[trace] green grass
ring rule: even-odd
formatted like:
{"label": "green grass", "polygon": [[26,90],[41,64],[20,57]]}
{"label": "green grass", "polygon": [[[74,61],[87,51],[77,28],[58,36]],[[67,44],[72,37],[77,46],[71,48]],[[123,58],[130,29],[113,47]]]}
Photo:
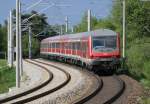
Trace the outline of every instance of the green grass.
{"label": "green grass", "polygon": [[128,68],[132,76],[139,81],[144,85],[144,87],[150,88],[150,44],[144,44],[140,45],[135,45],[130,47],[127,52],[128,52],[128,57],[127,62]]}
{"label": "green grass", "polygon": [[[136,44],[130,46],[127,50],[127,66],[130,73],[129,73],[133,78],[137,80],[142,84],[145,89],[150,89],[150,43],[145,43],[144,44],[145,40],[141,39],[139,43],[139,44],[134,43]],[[140,102],[140,104],[150,104],[150,99],[147,95],[147,94],[143,96]]]}
{"label": "green grass", "polygon": [[13,68],[9,68],[7,65],[7,64],[6,60],[0,60],[0,93],[3,93],[8,91],[10,87],[16,86],[15,85],[15,69]]}
{"label": "green grass", "polygon": [[141,102],[139,103],[142,104],[150,104],[150,98],[142,98]]}
{"label": "green grass", "polygon": [[0,67],[7,66],[7,61],[3,59],[0,59]]}

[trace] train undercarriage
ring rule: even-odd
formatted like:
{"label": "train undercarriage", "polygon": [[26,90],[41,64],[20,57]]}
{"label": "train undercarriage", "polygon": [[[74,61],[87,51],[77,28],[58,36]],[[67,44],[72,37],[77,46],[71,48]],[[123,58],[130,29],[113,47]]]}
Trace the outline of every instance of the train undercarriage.
{"label": "train undercarriage", "polygon": [[43,54],[45,55],[41,55],[42,57],[50,60],[57,61],[58,61],[71,64],[79,66],[83,68],[86,68],[88,70],[93,71],[97,73],[98,72],[114,73],[115,73],[117,69],[121,67],[120,60],[120,59],[115,58],[95,59],[88,61],[81,61],[81,60],[77,58],[73,58],[57,55],[47,55]]}

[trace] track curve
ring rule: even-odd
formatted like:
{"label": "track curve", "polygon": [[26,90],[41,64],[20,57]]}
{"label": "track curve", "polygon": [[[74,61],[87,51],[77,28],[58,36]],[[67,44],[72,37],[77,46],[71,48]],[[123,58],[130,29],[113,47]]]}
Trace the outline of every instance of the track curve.
{"label": "track curve", "polygon": [[106,104],[111,104],[112,103],[120,97],[123,93],[125,89],[125,82],[120,78],[115,75],[113,77],[117,80],[118,80],[119,85],[120,83],[120,88],[116,94],[108,100],[105,102],[103,103]]}
{"label": "track curve", "polygon": [[[110,104],[114,102],[123,94],[126,87],[125,87],[126,85],[124,81],[119,77],[117,75],[114,75],[110,76],[111,80],[113,79],[115,82],[115,83],[112,83],[112,87],[113,86],[116,84],[118,85],[117,89],[115,89],[115,92],[112,96],[110,92],[110,94],[107,99],[108,100],[99,99],[103,102],[95,103],[98,104]],[[77,101],[73,102],[73,104],[84,104],[82,103],[89,104],[96,104],[92,102],[88,103],[89,101],[90,100],[94,98],[96,96],[97,96],[98,93],[101,93],[102,96],[106,94],[102,92],[104,91],[102,90],[110,90],[111,88],[110,86],[110,89],[105,89],[106,85],[105,87],[106,83],[110,83],[110,81],[107,82],[105,78],[106,77],[100,76],[98,77],[100,78],[96,78],[100,81],[98,82],[101,83],[99,88],[97,88],[94,92],[89,95],[87,95],[83,98]],[[73,66],[71,65],[69,65],[64,63],[59,63],[61,64],[69,66]],[[77,67],[76,65],[75,67]],[[79,66],[78,68],[80,68]]]}
{"label": "track curve", "polygon": [[[33,101],[37,99],[47,95],[54,92],[55,91],[62,88],[63,87],[69,82],[71,78],[70,74],[63,70],[63,69],[57,67],[53,67],[55,68],[63,72],[66,76],[66,80],[62,82],[62,83],[55,87],[46,91],[44,91],[41,93],[37,95],[33,95],[33,96],[30,95],[31,97],[24,98],[24,96],[25,95],[31,94],[35,92],[33,91],[38,91],[44,87],[48,86],[49,84],[50,86],[50,80],[48,84],[48,81],[47,84],[44,85],[46,86],[42,85],[44,86],[39,88],[40,89],[35,90],[34,90],[30,93],[29,91],[25,92],[24,91],[24,95],[22,93],[21,95],[23,96],[16,95],[18,99],[16,101],[16,98],[12,97],[11,99],[7,99],[4,101],[0,103],[2,103],[11,104],[9,103],[14,104],[20,104],[27,103],[31,101]],[[43,66],[38,64],[39,63],[34,63],[34,59],[33,61],[32,59],[33,62],[29,61],[28,62],[38,66],[42,68],[42,69],[49,70],[47,68]],[[52,67],[54,66],[50,66]],[[42,86],[41,84],[40,86]]]}
{"label": "track curve", "polygon": [[[62,71],[63,72],[64,72],[67,77],[67,78],[63,83],[58,86],[47,91],[43,92],[40,94],[33,96],[29,98],[17,101],[11,104],[21,104],[29,102],[37,99],[52,93],[59,89],[60,89],[66,85],[71,79],[71,77],[69,73],[60,68],[53,65],[50,65],[50,66]],[[31,60],[37,62],[37,63],[41,63],[42,62],[35,61],[37,60]],[[38,64],[37,64],[35,65],[42,66]],[[43,68],[45,68],[44,66]],[[43,64],[44,63],[42,63],[42,64]]]}
{"label": "track curve", "polygon": [[96,79],[100,82],[97,83],[100,83],[98,87],[94,92],[87,96],[82,99],[81,99],[78,101],[74,102],[74,104],[82,104],[86,102],[93,97],[100,91],[102,90],[103,84],[103,80],[99,80],[98,78]]}
{"label": "track curve", "polygon": [[[112,75],[114,76],[110,76],[110,78],[108,78],[100,76],[101,77],[102,77],[103,82],[103,86],[101,90],[98,92],[97,91],[97,95],[96,95],[92,98],[90,99],[86,102],[83,104],[92,104],[90,103],[95,104],[111,104],[115,102],[124,92],[125,88],[125,82],[116,75]],[[113,86],[115,87],[117,88],[113,88]],[[77,104],[79,104],[78,102]],[[111,84],[108,84],[109,83]]]}
{"label": "track curve", "polygon": [[[97,87],[93,85],[93,88],[89,89],[89,91],[85,92],[83,96],[82,94],[82,97],[75,100],[73,100],[69,103],[65,103],[68,104],[82,104],[90,99],[94,96],[102,89],[103,85],[103,80],[99,79],[100,78],[96,75],[95,75],[92,73],[85,70],[80,70],[80,71],[84,73],[89,73],[86,75],[90,74],[89,75],[94,77],[95,79],[96,81],[97,79],[97,85],[96,83]],[[74,66],[62,63],[57,64],[60,65],[64,65],[68,67],[74,67],[75,69],[79,69],[78,70],[82,68],[78,67],[75,67]],[[51,64],[47,61],[49,60],[43,60],[44,62],[41,62],[42,60],[38,60],[37,62],[40,62],[44,64],[49,65]],[[52,104],[49,102],[48,100],[48,104]],[[95,88],[94,90],[92,89]],[[56,63],[58,63],[57,61]],[[63,104],[62,102],[61,104]]]}

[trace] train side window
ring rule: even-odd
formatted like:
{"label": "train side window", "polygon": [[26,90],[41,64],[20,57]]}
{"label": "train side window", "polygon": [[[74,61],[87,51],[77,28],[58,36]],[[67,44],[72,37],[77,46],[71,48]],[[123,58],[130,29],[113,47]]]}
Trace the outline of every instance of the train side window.
{"label": "train side window", "polygon": [[73,43],[73,50],[77,49],[76,48],[75,43]]}
{"label": "train side window", "polygon": [[53,43],[53,48],[55,48],[55,43]]}
{"label": "train side window", "polygon": [[60,48],[60,43],[56,43],[56,48]]}
{"label": "train side window", "polygon": [[73,43],[71,41],[71,48],[73,51]]}
{"label": "train side window", "polygon": [[57,48],[60,48],[60,43],[57,43],[58,47],[57,45]]}
{"label": "train side window", "polygon": [[75,43],[73,41],[72,46],[72,50],[76,49],[75,48]]}
{"label": "train side window", "polygon": [[51,48],[53,48],[53,43],[51,43]]}
{"label": "train side window", "polygon": [[53,48],[55,48],[55,43],[53,43]]}
{"label": "train side window", "polygon": [[72,43],[68,42],[68,49],[71,49],[71,44]]}
{"label": "train side window", "polygon": [[49,48],[51,48],[51,43],[49,43]]}
{"label": "train side window", "polygon": [[68,49],[68,43],[66,41],[64,44],[64,49]]}
{"label": "train side window", "polygon": [[79,49],[77,47],[77,42],[75,42],[75,50]]}
{"label": "train side window", "polygon": [[55,43],[55,48],[59,47],[58,46],[58,43]]}
{"label": "train side window", "polygon": [[80,50],[80,42],[77,42],[77,50]]}
{"label": "train side window", "polygon": [[86,42],[83,42],[82,45],[82,49],[85,53],[86,50],[86,46],[87,48]]}
{"label": "train side window", "polygon": [[72,46],[70,41],[69,44],[69,49],[72,49]]}
{"label": "train side window", "polygon": [[58,43],[58,48],[60,48],[60,43]]}
{"label": "train side window", "polygon": [[65,49],[67,49],[67,41],[65,44]]}
{"label": "train side window", "polygon": [[56,48],[56,43],[54,43],[54,48]]}
{"label": "train side window", "polygon": [[70,49],[72,49],[72,42],[70,42]]}
{"label": "train side window", "polygon": [[63,49],[65,49],[65,42],[63,42]]}
{"label": "train side window", "polygon": [[55,48],[55,43],[53,43],[53,48]]}

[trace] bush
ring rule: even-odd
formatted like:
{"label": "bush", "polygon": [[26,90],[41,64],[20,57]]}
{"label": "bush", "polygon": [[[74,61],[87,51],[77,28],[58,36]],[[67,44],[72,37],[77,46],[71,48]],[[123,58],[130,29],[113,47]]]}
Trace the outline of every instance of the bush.
{"label": "bush", "polygon": [[127,64],[129,68],[129,70],[133,76],[134,77],[139,80],[145,84],[150,87],[150,75],[149,77],[150,73],[150,44],[138,44],[140,45],[135,45],[130,47],[127,51],[128,54],[127,55],[128,57]]}
{"label": "bush", "polygon": [[0,60],[0,93],[4,93],[4,92],[8,91],[9,88],[15,86],[15,69],[13,68],[9,68],[7,65],[7,64],[6,60]]}

